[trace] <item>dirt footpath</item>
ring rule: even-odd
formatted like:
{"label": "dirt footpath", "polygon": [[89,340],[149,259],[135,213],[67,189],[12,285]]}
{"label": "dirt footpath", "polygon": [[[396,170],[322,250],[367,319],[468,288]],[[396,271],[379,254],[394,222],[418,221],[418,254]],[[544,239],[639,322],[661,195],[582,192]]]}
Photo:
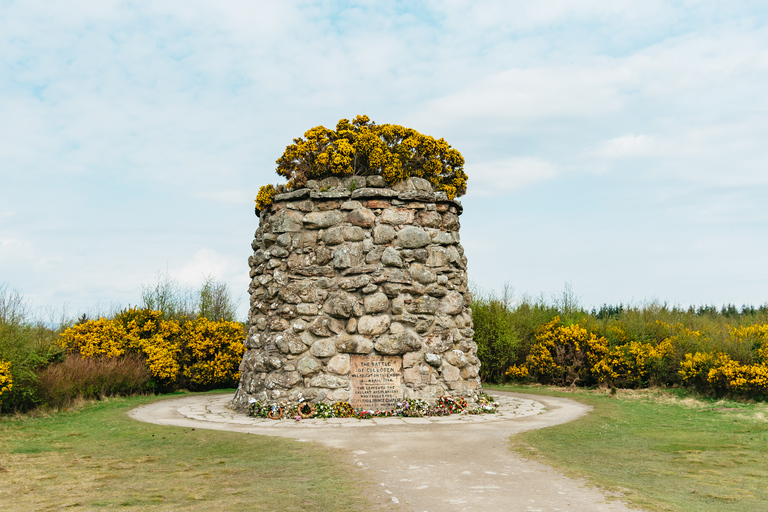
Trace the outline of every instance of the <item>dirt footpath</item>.
{"label": "dirt footpath", "polygon": [[367,472],[371,479],[380,484],[375,492],[394,507],[418,512],[585,511],[634,511],[616,499],[608,499],[605,494],[567,477],[541,464],[523,459],[510,451],[507,446],[509,436],[515,433],[567,422],[589,412],[589,407],[567,399],[495,392],[502,405],[499,415],[492,415],[431,418],[384,418],[369,420],[342,419],[297,421],[291,420],[274,421],[247,417],[226,408],[232,395],[204,395],[161,401],[132,410],[129,414],[137,420],[159,424],[212,429],[292,438],[302,441],[311,441],[349,451],[354,464]]}

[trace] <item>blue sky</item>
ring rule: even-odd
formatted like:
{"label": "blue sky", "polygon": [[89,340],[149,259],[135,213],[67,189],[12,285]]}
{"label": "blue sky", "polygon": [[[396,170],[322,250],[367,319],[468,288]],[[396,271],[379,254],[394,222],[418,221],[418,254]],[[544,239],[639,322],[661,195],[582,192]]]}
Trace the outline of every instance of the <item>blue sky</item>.
{"label": "blue sky", "polygon": [[50,2],[0,0],[0,284],[21,291],[35,309],[65,309],[71,315],[139,301],[140,289],[164,271],[187,286],[198,286],[209,273],[228,283],[246,311],[250,243],[258,221],[252,209],[259,185],[280,182],[273,165],[287,144],[311,127],[364,113],[379,123],[402,124],[448,141],[465,155],[469,184],[462,221],[462,241],[469,260],[470,281],[490,291],[508,282],[519,296],[560,293],[567,281],[585,306],[656,299],[674,304],[768,303],[768,8],[764,2],[734,1],[362,2],[90,1]]}

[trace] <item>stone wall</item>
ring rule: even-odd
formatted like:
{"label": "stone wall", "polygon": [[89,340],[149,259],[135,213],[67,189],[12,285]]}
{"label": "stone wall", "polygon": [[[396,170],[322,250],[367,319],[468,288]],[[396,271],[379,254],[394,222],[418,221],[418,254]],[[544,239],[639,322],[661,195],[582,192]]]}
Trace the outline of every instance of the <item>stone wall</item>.
{"label": "stone wall", "polygon": [[443,394],[461,395],[474,402],[479,391],[477,347],[474,342],[465,259],[459,236],[460,203],[433,189],[428,181],[415,177],[389,188],[380,176],[309,181],[306,188],[276,195],[273,204],[260,213],[260,222],[252,246],[255,253],[249,258],[251,303],[248,334],[234,406],[243,410],[251,397],[265,402],[294,401],[303,398],[316,402],[350,401],[357,406],[385,407],[395,398],[422,398],[432,403]]}

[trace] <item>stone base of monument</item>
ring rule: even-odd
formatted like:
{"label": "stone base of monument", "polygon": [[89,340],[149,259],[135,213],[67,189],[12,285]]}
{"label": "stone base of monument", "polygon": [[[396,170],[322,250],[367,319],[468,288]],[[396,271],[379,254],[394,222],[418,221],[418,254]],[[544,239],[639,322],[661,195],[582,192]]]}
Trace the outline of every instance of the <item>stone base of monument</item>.
{"label": "stone base of monument", "polygon": [[308,187],[275,196],[273,203],[260,212],[260,223],[252,245],[249,326],[239,385],[233,405],[243,411],[251,399],[264,403],[309,401],[314,403],[348,401],[357,409],[392,410],[402,398],[420,398],[434,404],[441,395],[459,395],[474,403],[480,388],[479,369],[467,284],[466,261],[458,232],[462,204],[433,189],[428,181],[414,177],[388,188],[381,175],[341,179],[333,178],[307,183]]}

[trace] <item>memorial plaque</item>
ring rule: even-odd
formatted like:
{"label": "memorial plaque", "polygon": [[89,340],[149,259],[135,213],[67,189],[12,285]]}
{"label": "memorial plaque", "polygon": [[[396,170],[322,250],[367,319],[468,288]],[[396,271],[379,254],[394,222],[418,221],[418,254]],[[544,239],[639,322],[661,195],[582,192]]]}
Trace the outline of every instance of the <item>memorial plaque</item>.
{"label": "memorial plaque", "polygon": [[401,398],[402,366],[402,358],[397,356],[357,355],[352,355],[350,359],[351,367],[350,377],[352,392],[351,405],[356,408],[370,410],[391,410],[395,408],[397,403]]}

